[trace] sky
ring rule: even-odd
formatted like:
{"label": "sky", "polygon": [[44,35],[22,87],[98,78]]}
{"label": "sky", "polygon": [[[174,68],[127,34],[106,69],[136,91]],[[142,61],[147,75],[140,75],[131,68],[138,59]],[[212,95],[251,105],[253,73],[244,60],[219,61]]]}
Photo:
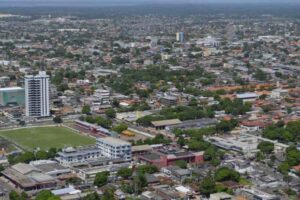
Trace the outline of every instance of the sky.
{"label": "sky", "polygon": [[237,3],[241,4],[246,3],[268,3],[272,4],[277,3],[285,4],[286,3],[299,3],[300,5],[300,0],[0,0],[0,6],[7,6],[5,5],[14,6],[31,6],[48,5],[52,5],[56,6],[61,5],[83,5],[91,4],[99,6],[104,5],[102,6],[113,5],[134,5],[147,3],[148,4],[156,4],[160,3],[167,4],[176,4],[199,3]]}

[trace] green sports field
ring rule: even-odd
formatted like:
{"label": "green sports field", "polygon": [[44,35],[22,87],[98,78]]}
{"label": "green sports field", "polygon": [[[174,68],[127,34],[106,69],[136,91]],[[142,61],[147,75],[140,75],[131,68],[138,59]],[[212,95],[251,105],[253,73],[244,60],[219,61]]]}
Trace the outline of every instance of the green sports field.
{"label": "green sports field", "polygon": [[87,136],[81,135],[77,133],[70,129],[63,127],[38,127],[36,128],[26,128],[15,130],[0,131],[0,136],[1,136],[10,141],[25,149],[29,150],[33,150],[33,149],[38,147],[42,149],[46,150],[52,147],[60,148],[68,146],[86,146],[95,144],[95,139]]}

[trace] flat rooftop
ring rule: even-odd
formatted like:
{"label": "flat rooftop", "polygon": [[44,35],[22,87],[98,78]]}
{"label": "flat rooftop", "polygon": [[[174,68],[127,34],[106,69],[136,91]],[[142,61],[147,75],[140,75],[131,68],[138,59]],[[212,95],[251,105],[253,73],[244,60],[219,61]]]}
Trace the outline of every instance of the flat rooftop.
{"label": "flat rooftop", "polygon": [[132,145],[128,142],[117,138],[111,137],[105,137],[103,138],[97,138],[97,141],[101,141],[108,144],[115,146],[122,145]]}
{"label": "flat rooftop", "polygon": [[182,123],[179,119],[169,119],[171,120],[166,120],[154,121],[150,122],[156,127],[163,126],[174,125]]}

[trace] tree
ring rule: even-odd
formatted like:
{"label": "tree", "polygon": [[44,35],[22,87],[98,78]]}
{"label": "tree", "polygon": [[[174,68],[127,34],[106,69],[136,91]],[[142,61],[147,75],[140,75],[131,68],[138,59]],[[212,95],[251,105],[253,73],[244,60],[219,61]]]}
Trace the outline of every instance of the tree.
{"label": "tree", "polygon": [[218,166],[220,163],[220,159],[223,155],[224,154],[220,151],[214,146],[211,145],[205,150],[204,155],[204,160],[206,161],[210,161],[214,166]]}
{"label": "tree", "polygon": [[61,117],[60,116],[56,116],[53,118],[53,122],[56,123],[62,123],[63,121]]}
{"label": "tree", "polygon": [[204,196],[209,197],[210,194],[217,192],[216,187],[216,185],[214,179],[211,177],[207,177],[203,179],[200,185],[200,189],[199,189],[201,194],[206,195]]}
{"label": "tree", "polygon": [[13,192],[12,190],[9,194],[9,199],[12,200],[20,200],[20,196],[17,192],[13,190]]}
{"label": "tree", "polygon": [[177,145],[178,143],[181,147],[185,145],[185,139],[181,136],[179,136],[177,140]]}
{"label": "tree", "polygon": [[267,154],[271,154],[274,150],[274,144],[270,142],[264,141],[263,141],[259,143],[258,148],[262,153]]}
{"label": "tree", "polygon": [[107,171],[103,171],[105,172],[101,172],[97,173],[94,181],[94,185],[97,185],[95,186],[101,187],[107,184],[108,180],[109,172]]}
{"label": "tree", "polygon": [[23,191],[20,196],[20,199],[23,200],[28,200],[29,199],[27,193],[26,193]]}
{"label": "tree", "polygon": [[187,162],[184,160],[179,160],[175,162],[175,165],[183,169],[186,169],[187,167]]}
{"label": "tree", "polygon": [[284,174],[288,174],[288,173],[290,169],[290,165],[286,162],[284,162],[280,164],[277,169],[280,173]]}
{"label": "tree", "polygon": [[0,165],[0,173],[5,169],[3,165]]}
{"label": "tree", "polygon": [[108,118],[115,118],[116,116],[116,111],[112,108],[108,108],[110,109],[106,109],[105,113]]}
{"label": "tree", "polygon": [[291,146],[286,149],[286,159],[287,163],[291,166],[295,166],[300,164],[300,152],[295,146]]}
{"label": "tree", "polygon": [[36,196],[35,200],[59,200],[61,199],[50,192],[52,191],[47,190],[43,190],[39,192]]}
{"label": "tree", "polygon": [[84,105],[82,109],[82,114],[90,114],[91,110],[90,106],[88,105]]}
{"label": "tree", "polygon": [[114,191],[110,188],[109,188],[105,190],[102,197],[101,196],[101,200],[115,200],[114,195]]}
{"label": "tree", "polygon": [[222,167],[218,169],[215,174],[215,180],[218,181],[227,181],[229,180],[238,182],[240,178],[240,174],[234,170],[226,167]]}
{"label": "tree", "polygon": [[77,177],[72,177],[66,180],[66,184],[77,185],[83,184],[81,183],[84,181],[81,181],[83,180]]}
{"label": "tree", "polygon": [[220,132],[228,132],[234,129],[238,124],[238,122],[236,120],[232,119],[228,121],[226,121],[224,120],[220,122],[220,123],[216,125],[216,130]]}
{"label": "tree", "polygon": [[259,69],[257,69],[253,76],[254,78],[260,81],[266,81],[268,79],[268,75],[266,73]]}
{"label": "tree", "polygon": [[117,173],[117,175],[123,177],[121,178],[127,179],[132,176],[133,171],[132,170],[132,169],[124,167],[120,169],[119,169]]}
{"label": "tree", "polygon": [[129,128],[128,127],[127,125],[122,123],[123,124],[119,124],[119,125],[113,127],[112,130],[120,134],[121,133]]}
{"label": "tree", "polygon": [[114,97],[112,104],[114,107],[119,107],[119,100],[115,98]]}
{"label": "tree", "polygon": [[35,156],[32,152],[26,151],[26,152],[20,155],[14,156],[9,156],[9,158],[8,159],[11,164],[19,163],[21,162],[25,163],[29,163],[31,161],[35,160]]}
{"label": "tree", "polygon": [[48,158],[51,158],[52,159],[56,157],[57,153],[57,149],[53,147],[49,149],[47,153],[48,153]]}
{"label": "tree", "polygon": [[144,173],[152,174],[156,172],[158,172],[158,170],[156,166],[152,165],[141,165],[137,167],[137,172],[141,174],[146,174]]}
{"label": "tree", "polygon": [[35,157],[37,160],[44,160],[48,159],[48,153],[47,152],[43,150],[40,150],[36,152]]}
{"label": "tree", "polygon": [[90,194],[89,194],[82,199],[84,200],[100,200],[100,199],[99,195],[95,192],[94,192]]}
{"label": "tree", "polygon": [[147,181],[144,175],[145,174],[138,173],[135,177],[134,175],[133,182],[134,188],[136,189],[135,193],[141,193],[142,189],[148,185]]}
{"label": "tree", "polygon": [[112,121],[109,119],[103,118],[98,116],[96,119],[95,118],[97,124],[105,128],[110,128],[112,124]]}

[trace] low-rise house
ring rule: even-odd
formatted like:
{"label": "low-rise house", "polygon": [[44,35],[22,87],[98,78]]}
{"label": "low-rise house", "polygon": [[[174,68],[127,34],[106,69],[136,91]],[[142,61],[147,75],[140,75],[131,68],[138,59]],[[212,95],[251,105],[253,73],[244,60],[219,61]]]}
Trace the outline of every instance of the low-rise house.
{"label": "low-rise house", "polygon": [[255,188],[249,188],[251,189],[243,188],[238,191],[238,192],[240,195],[248,199],[253,200],[259,199],[262,200],[281,200],[279,199],[281,198],[276,195],[267,193],[267,192],[262,191]]}
{"label": "low-rise house", "polygon": [[228,194],[224,192],[220,192],[218,193],[210,194],[209,200],[233,200],[233,196]]}
{"label": "low-rise house", "polygon": [[167,174],[172,177],[172,179],[176,180],[181,182],[182,181],[186,178],[190,176],[191,175],[191,171],[187,169],[181,169],[180,167],[176,166],[167,166],[169,167],[162,168],[162,172],[166,173]]}

